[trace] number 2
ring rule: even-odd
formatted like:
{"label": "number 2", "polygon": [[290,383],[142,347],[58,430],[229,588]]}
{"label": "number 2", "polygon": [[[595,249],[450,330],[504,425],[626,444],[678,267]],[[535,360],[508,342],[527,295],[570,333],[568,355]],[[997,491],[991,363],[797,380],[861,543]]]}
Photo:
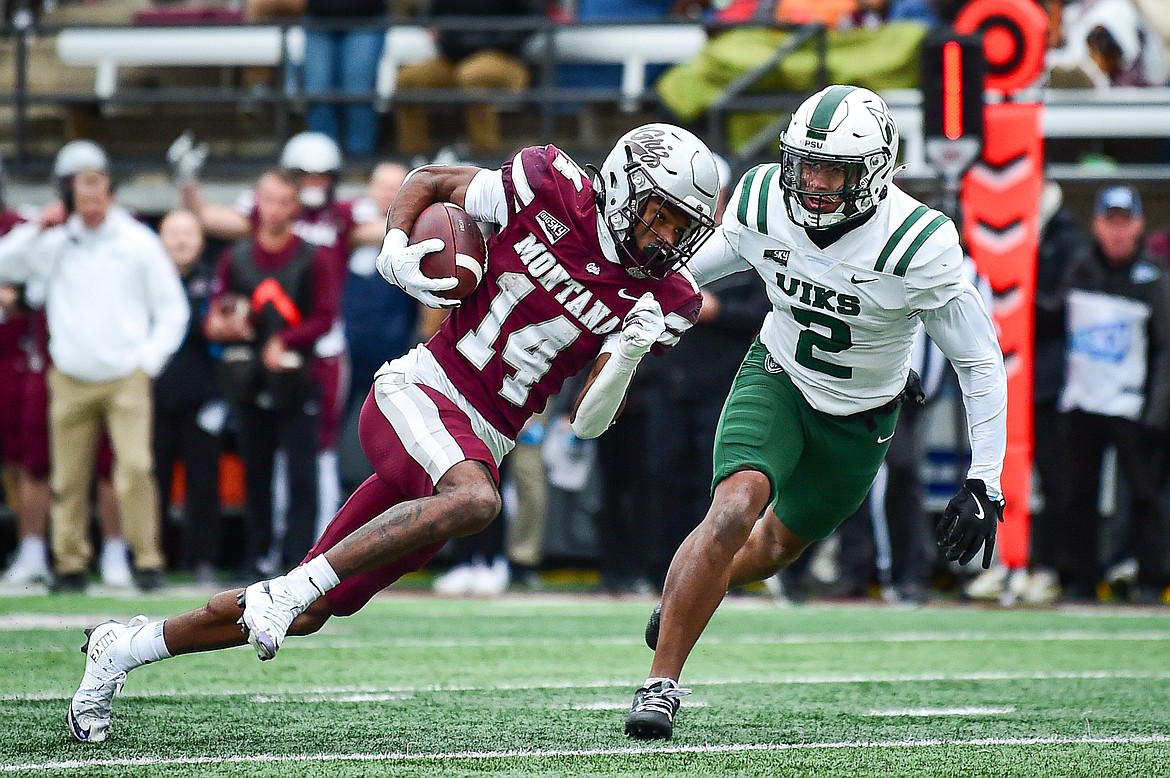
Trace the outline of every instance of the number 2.
{"label": "number 2", "polygon": [[[852,367],[836,364],[813,355],[814,349],[830,354],[844,351],[852,346],[851,329],[846,322],[818,311],[799,308],[791,308],[792,315],[797,322],[805,327],[798,336],[795,358],[799,365],[841,379],[848,379],[852,377]],[[827,335],[813,329],[813,325],[819,325],[829,330]]]}

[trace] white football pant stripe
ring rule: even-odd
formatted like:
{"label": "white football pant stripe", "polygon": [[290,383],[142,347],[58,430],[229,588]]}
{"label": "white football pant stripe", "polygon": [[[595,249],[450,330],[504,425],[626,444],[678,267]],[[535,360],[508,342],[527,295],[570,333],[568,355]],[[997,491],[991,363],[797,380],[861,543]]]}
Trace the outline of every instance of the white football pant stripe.
{"label": "white football pant stripe", "polygon": [[442,424],[438,408],[430,397],[417,385],[382,382],[377,385],[375,396],[379,408],[396,432],[409,455],[427,472],[433,483],[437,483],[449,469],[467,458],[456,441]]}

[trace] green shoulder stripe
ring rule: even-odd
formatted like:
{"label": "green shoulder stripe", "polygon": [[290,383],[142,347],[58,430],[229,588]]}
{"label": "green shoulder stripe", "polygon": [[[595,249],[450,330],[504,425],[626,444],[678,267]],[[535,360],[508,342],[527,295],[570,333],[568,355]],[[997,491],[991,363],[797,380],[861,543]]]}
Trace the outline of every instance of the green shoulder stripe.
{"label": "green shoulder stripe", "polygon": [[924,205],[919,205],[903,222],[887,241],[880,254],[874,268],[875,272],[883,272],[887,261],[902,238],[911,228],[929,209]]}
{"label": "green shoulder stripe", "polygon": [[768,198],[772,181],[780,166],[774,163],[767,170],[762,177],[758,199],[757,218],[757,228],[760,233],[764,234],[768,234],[768,223],[767,214]]}
{"label": "green shoulder stripe", "polygon": [[755,178],[762,166],[758,166],[751,169],[744,177],[742,184],[741,193],[737,209],[737,219],[742,225],[747,226],[747,218],[752,187]]}
{"label": "green shoulder stripe", "polygon": [[913,257],[921,247],[949,218],[943,214],[939,214],[918,234],[892,272],[896,276],[904,277]]}

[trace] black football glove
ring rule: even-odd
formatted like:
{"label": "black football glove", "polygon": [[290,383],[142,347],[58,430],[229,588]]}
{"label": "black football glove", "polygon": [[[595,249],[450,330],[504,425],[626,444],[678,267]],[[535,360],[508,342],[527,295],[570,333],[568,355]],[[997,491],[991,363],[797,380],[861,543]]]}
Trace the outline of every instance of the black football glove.
{"label": "black football glove", "polygon": [[950,500],[936,529],[938,544],[945,553],[946,559],[964,565],[973,559],[982,545],[984,550],[982,564],[983,569],[989,568],[992,559],[998,523],[1003,520],[1003,500],[993,500],[988,497],[985,483],[979,479],[967,479],[957,494]]}

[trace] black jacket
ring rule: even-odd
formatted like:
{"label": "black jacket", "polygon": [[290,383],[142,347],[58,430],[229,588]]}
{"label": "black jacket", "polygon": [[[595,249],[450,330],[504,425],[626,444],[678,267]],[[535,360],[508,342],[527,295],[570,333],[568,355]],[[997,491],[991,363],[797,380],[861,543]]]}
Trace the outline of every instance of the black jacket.
{"label": "black jacket", "polygon": [[186,292],[190,309],[190,322],[186,337],[154,384],[155,403],[160,412],[172,412],[197,409],[217,394],[214,362],[201,325],[211,294],[213,272],[206,264],[198,263],[190,273],[181,279]]}
{"label": "black jacket", "polygon": [[[1063,316],[1063,278],[1071,261],[1086,250],[1088,243],[1072,214],[1061,207],[1044,227],[1039,240],[1036,286],[1037,309],[1034,352],[1034,395],[1037,400],[1054,402],[1059,396],[1064,376],[1064,353],[1066,340]],[[1045,310],[1052,310],[1055,315],[1045,315]]]}
{"label": "black jacket", "polygon": [[[446,30],[439,33],[437,43],[439,50],[445,57],[457,61],[483,50],[495,50],[521,57],[524,42],[533,34],[531,30],[470,29],[466,30]],[[431,3],[428,15],[432,17],[462,16],[467,17],[486,17],[531,18],[535,21],[542,18],[543,3],[538,0],[436,0]]]}

